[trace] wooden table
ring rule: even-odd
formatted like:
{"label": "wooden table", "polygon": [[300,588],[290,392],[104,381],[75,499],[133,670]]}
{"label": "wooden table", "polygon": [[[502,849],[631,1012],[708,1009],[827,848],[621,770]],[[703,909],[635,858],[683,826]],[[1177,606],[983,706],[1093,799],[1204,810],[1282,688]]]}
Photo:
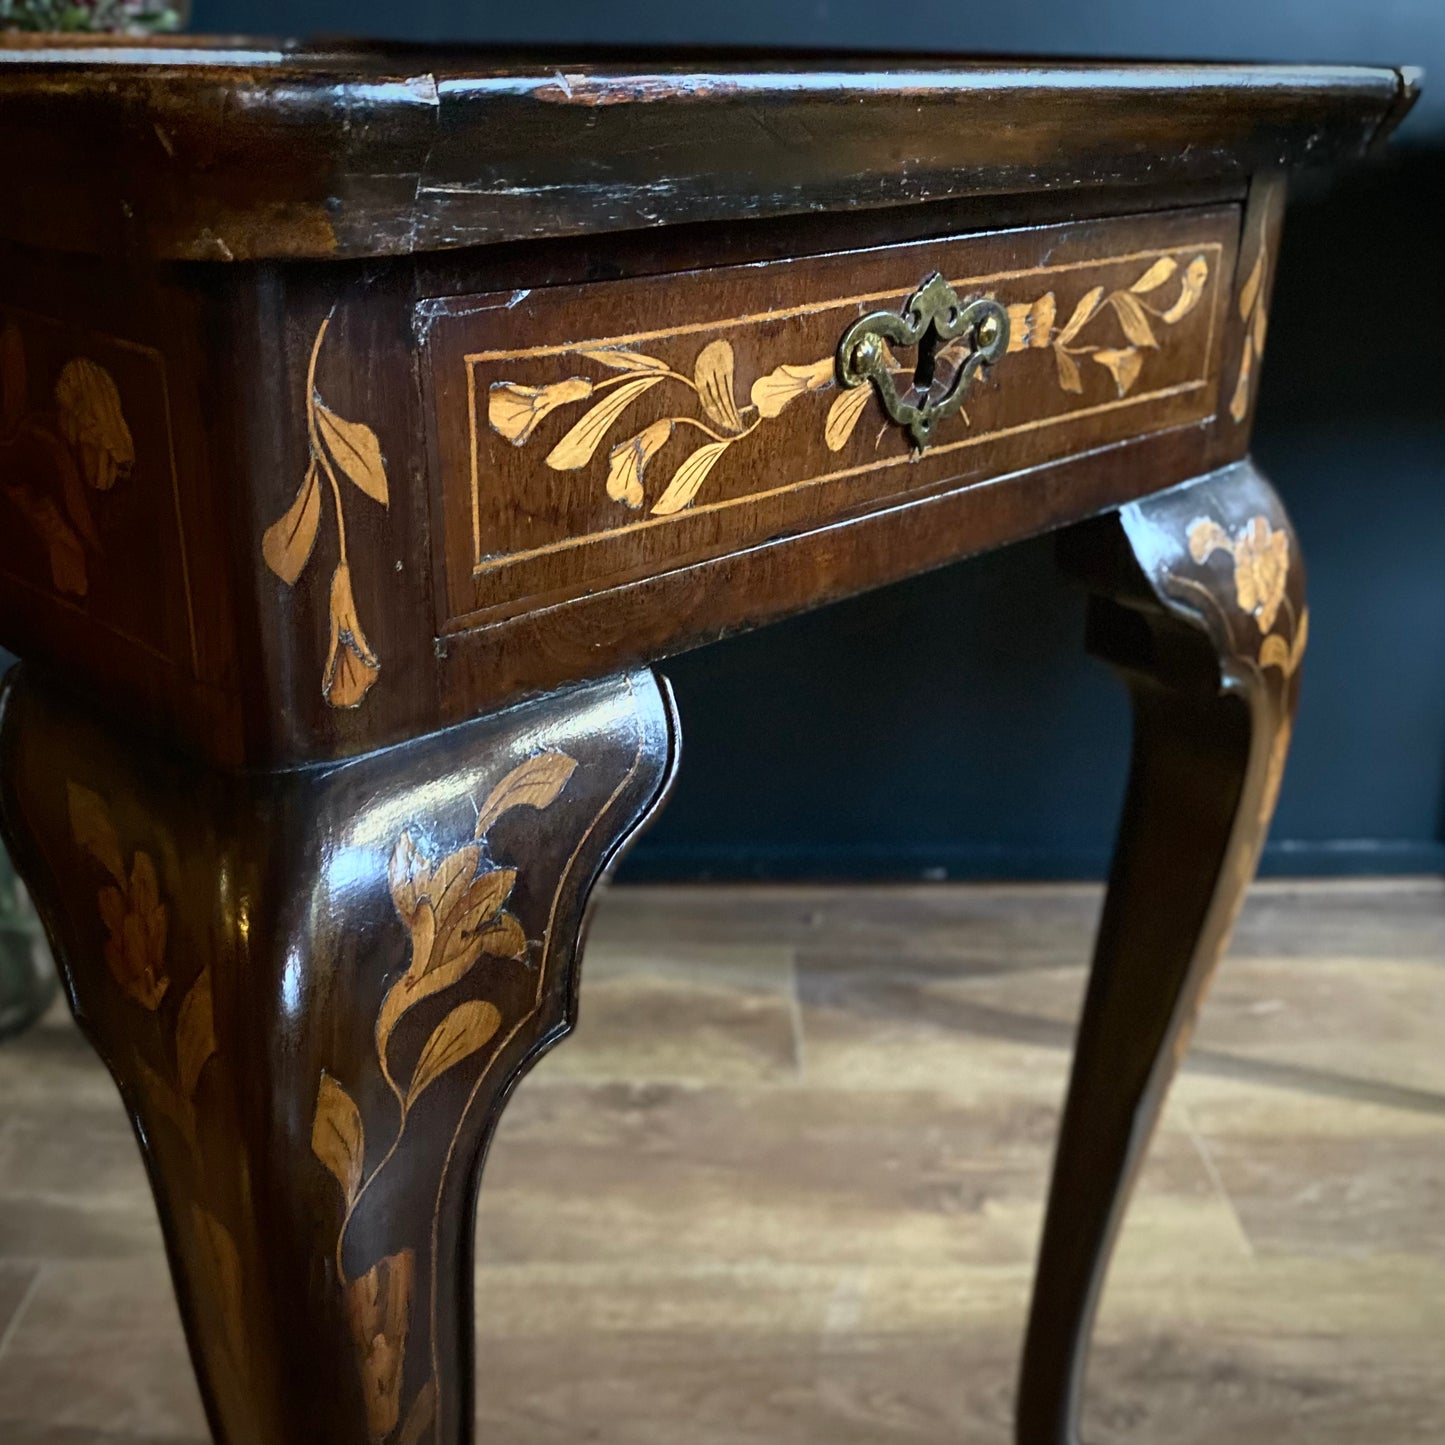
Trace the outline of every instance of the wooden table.
{"label": "wooden table", "polygon": [[[1282,776],[1308,622],[1298,541],[1247,451],[1289,165],[1338,163],[1377,146],[1413,99],[1413,77],[1389,70],[516,54],[182,43],[10,49],[0,61],[0,128],[9,200],[0,212],[0,604],[4,642],[27,659],[3,700],[3,829],[45,920],[76,1014],[122,1090],[153,1182],[193,1357],[216,1438],[230,1445],[454,1445],[472,1434],[472,1210],[487,1144],[516,1081],[576,1018],[579,938],[589,892],[664,799],[679,753],[678,719],[652,663],[682,649],[1048,529],[1061,529],[1062,561],[1092,589],[1089,645],[1121,670],[1135,701],[1134,765],[1059,1144],[1018,1401],[1020,1445],[1072,1443],[1091,1318],[1130,1185],[1255,863]],[[1337,308],[1348,365],[1354,295],[1369,258],[1341,258]]]}

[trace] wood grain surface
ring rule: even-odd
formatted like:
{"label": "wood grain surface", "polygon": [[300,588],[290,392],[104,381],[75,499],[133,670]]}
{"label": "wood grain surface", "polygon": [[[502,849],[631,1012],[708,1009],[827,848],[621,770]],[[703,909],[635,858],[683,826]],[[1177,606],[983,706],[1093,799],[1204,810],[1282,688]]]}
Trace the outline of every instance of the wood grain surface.
{"label": "wood grain surface", "polygon": [[1128,685],[1134,710],[1131,768],[1055,1160],[1019,1385],[1018,1445],[1078,1445],[1087,1357],[1110,1254],[1173,1075],[1187,1052],[1207,993],[1254,875],[1284,777],[1309,630],[1304,565],[1297,537],[1274,490],[1247,462],[1209,479],[1151,498],[1061,535],[1059,552],[1093,590],[1088,626],[1091,650],[1115,665]]}
{"label": "wood grain surface", "polygon": [[[677,758],[677,720],[647,665],[680,650],[1052,528],[1096,593],[1090,641],[1129,677],[1137,714],[1135,762],[1057,1156],[1018,1406],[1021,1445],[1077,1445],[1083,1358],[1121,1214],[1255,864],[1282,775],[1307,629],[1297,541],[1247,452],[1278,252],[1285,167],[1364,155],[1409,106],[1414,78],[1386,69],[519,54],[183,41],[151,46],[27,43],[0,50],[0,132],[14,205],[0,217],[0,634],[27,662],[5,691],[0,772],[4,829],[54,945],[77,1016],[120,1087],[148,1168],[211,1432],[230,1445],[467,1445],[473,1429],[472,1223],[479,1166],[517,1078],[574,1021],[578,942],[590,886],[662,798]],[[518,1388],[482,1406],[542,1437],[577,1435],[558,1384],[620,1379],[616,1307],[576,1282],[645,1215],[634,1189],[650,1157],[674,1164],[687,1211],[645,1254],[658,1277],[698,1258],[677,1296],[654,1290],[640,1389],[688,1399],[689,1438],[755,1438],[803,1338],[832,1441],[1002,1426],[1010,1411],[990,1311],[1019,1296],[1037,1214],[1017,1167],[1046,1138],[1062,1052],[1053,1019],[1014,1013],[982,996],[944,999],[879,1091],[856,1086],[823,1126],[836,1145],[814,1181],[844,1219],[845,1278],[720,1185],[730,1164],[770,1163],[754,1202],[784,1200],[802,1094],[718,1100],[696,1090],[668,1117],[645,1085],[576,1106],[572,1152],[548,1153],[549,1206],[495,1232],[506,1258],[526,1261],[549,1220],[574,1223],[549,1277],[587,1304],[569,1340],[535,1323],[546,1283],[527,1279],[485,1315],[483,1362]],[[200,1432],[175,1368],[149,1422],[118,1383],[112,1408],[37,1420],[49,1358],[80,1319],[131,1365],[158,1339],[155,1285],[106,1267],[49,1275],[0,1242],[0,1418],[23,1431]],[[872,307],[894,310],[933,272],[940,313],[991,297],[993,341],[948,320],[938,365],[878,349],[869,364],[937,388],[992,361],[920,455],[836,365],[838,337]],[[897,1089],[933,1087],[939,1035],[950,1018],[991,1020],[1028,1049],[1001,1120],[950,1110],[932,1148]],[[1251,1248],[1272,1182],[1240,1164],[1241,1208],[1221,1204],[1223,1170],[1194,1139],[1158,1157],[1179,1181],[1191,1243]],[[828,1078],[828,1039],[804,1057],[809,1000],[792,957],[786,1019],[754,988],[732,1068],[791,1050],[793,1081]],[[819,1340],[873,1328],[895,1301],[907,1367],[821,1369]],[[991,1372],[983,1395],[928,1384],[945,1313]],[[720,1325],[703,1368],[685,1352],[688,1300]],[[1372,1097],[1433,1118],[1429,1089],[1374,1083]],[[707,1043],[664,982],[688,1069]],[[892,1239],[906,1264],[873,1289],[871,1247]],[[1238,1433],[1243,1413],[1195,1405],[1187,1418]],[[1297,1403],[1341,1375],[1334,1358],[1293,1392]],[[1389,1397],[1403,1441],[1416,1422],[1408,1389]],[[996,1271],[981,1282],[938,1271],[963,1259]],[[718,1407],[718,1354],[743,1363]],[[544,1101],[535,1131],[554,1150],[558,1119]],[[1169,1346],[1131,1368],[1167,1376]],[[717,1121],[747,1115],[746,1149]],[[1392,1438],[1371,1415],[1353,1441]]]}
{"label": "wood grain surface", "polygon": [[[1216,405],[1218,353],[1240,222],[1231,208],[1013,231],[639,281],[442,298],[419,307],[443,517],[447,592],[440,630],[459,631],[915,498],[1128,438],[1210,419]],[[838,338],[861,314],[900,310],[912,290],[932,271],[943,272],[963,302],[986,295],[1009,307],[1009,350],[970,387],[963,408],[921,453],[883,411],[871,386],[844,392],[835,380]],[[964,342],[939,354],[939,392],[969,349]],[[892,360],[908,384],[916,356],[899,349]]]}
{"label": "wood grain surface", "polygon": [[[0,505],[16,524],[0,532],[0,624],[6,644],[119,708],[130,721],[221,761],[265,763],[359,753],[573,680],[636,664],[1052,527],[1202,473],[1244,454],[1249,429],[1226,412],[1247,325],[1236,308],[1238,210],[1162,192],[1163,212],[959,236],[951,227],[977,212],[929,208],[869,216],[856,235],[877,251],[839,253],[854,231],[834,217],[704,240],[690,231],[667,238],[477,252],[473,264],[446,263],[120,270],[109,260],[10,249],[0,280],[5,358]],[[624,313],[661,307],[703,329],[670,339],[670,365],[692,385],[705,347],[728,339],[739,421],[757,383],[782,375],[766,424],[728,448],[688,502],[659,518],[607,495],[611,450],[639,434],[617,423],[586,467],[557,471],[544,460],[571,423],[560,408],[508,439],[490,425],[491,382],[540,387],[587,372],[590,385],[630,379],[614,367],[546,358],[487,369],[483,405],[467,409],[465,296],[500,291],[509,298],[526,291],[517,332],[562,325],[560,345],[627,334]],[[919,462],[864,409],[828,428],[837,392],[821,366],[859,301],[833,307],[861,266],[897,304],[931,264],[957,256],[959,279],[1058,265],[1040,278],[1005,278],[1022,345],[995,365],[951,440]],[[56,401],[61,372],[72,359],[109,376],[120,429],[109,488],[84,482],[80,420]],[[569,545],[478,573],[469,438],[486,443],[475,486],[488,548]],[[660,421],[687,387],[675,381],[633,399],[639,421]],[[717,337],[707,329],[756,307],[790,313]],[[1198,297],[1171,322],[1199,256],[1209,268]],[[684,423],[649,473],[684,465]],[[1163,261],[1176,269],[1155,287],[1149,273]],[[144,375],[116,357],[146,358]]]}
{"label": "wood grain surface", "polygon": [[[978,1445],[1010,1445],[1014,1373],[1053,1138],[1101,895],[1097,887],[932,886],[613,888],[601,899],[585,955],[578,1031],[522,1082],[492,1147],[477,1223],[478,1437],[564,1445],[586,1432],[600,1444],[925,1445],[954,1430]],[[1437,1445],[1445,1378],[1438,1342],[1445,1329],[1445,1074],[1437,1041],[1445,1024],[1445,889],[1437,880],[1264,884],[1252,890],[1139,1182],[1102,1306],[1084,1438],[1114,1445],[1247,1445],[1307,1439],[1329,1445]],[[0,1437],[10,1445],[201,1445],[208,1435],[166,1278],[160,1234],[128,1121],[104,1070],[63,1010],[0,1051]]]}
{"label": "wood grain surface", "polygon": [[[898,204],[948,197],[1126,185],[1141,188],[1301,163],[1330,164],[1364,153],[1407,110],[1414,80],[1393,69],[864,57],[616,53],[276,45],[194,39],[110,48],[88,39],[69,44],[43,41],[0,50],[0,108],[13,141],[11,180],[34,204],[7,210],[0,233],[29,245],[201,261],[406,254],[513,240]],[[86,165],[75,165],[75,135],[84,134]]]}

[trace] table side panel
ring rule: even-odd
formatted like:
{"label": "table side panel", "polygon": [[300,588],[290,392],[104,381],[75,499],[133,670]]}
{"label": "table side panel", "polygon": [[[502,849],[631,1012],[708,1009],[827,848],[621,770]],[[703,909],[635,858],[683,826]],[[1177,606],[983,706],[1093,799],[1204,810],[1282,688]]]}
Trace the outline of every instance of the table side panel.
{"label": "table side panel", "polygon": [[180,714],[224,756],[239,755],[239,722],[229,704],[239,646],[226,551],[232,539],[225,510],[215,504],[235,487],[212,489],[212,431],[222,417],[203,320],[205,296],[186,279],[154,268],[4,246],[0,248],[0,642],[107,697],[125,721],[150,726],[174,725]]}

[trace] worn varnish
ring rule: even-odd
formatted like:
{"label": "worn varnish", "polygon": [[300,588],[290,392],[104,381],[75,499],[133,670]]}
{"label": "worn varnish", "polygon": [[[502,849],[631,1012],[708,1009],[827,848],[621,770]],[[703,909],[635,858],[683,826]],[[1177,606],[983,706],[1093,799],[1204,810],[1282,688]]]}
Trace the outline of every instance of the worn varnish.
{"label": "worn varnish", "polygon": [[[121,1087],[150,1168],[207,1409],[221,1445],[464,1445],[470,1434],[469,1230],[477,1170],[512,1081],[573,1019],[577,940],[589,884],[658,804],[677,757],[677,727],[648,666],[682,649],[1051,528],[1094,593],[1091,642],[1126,675],[1136,703],[1135,765],[1056,1166],[1019,1401],[1019,1445],[1075,1445],[1083,1359],[1112,1240],[1151,1127],[1257,857],[1281,779],[1308,628],[1298,547],[1276,499],[1247,458],[1290,166],[1364,155],[1409,108],[1415,77],[1395,70],[481,53],[178,42],[125,48],[42,41],[0,52],[0,138],[9,161],[0,248],[0,639],[25,657],[0,726],[0,797],[6,834],[46,920],[78,1014]],[[866,357],[843,344],[870,317]]]}
{"label": "worn varnish", "polygon": [[[207,261],[403,254],[516,239],[594,233],[692,221],[731,222],[768,215],[1123,183],[1143,189],[1176,181],[1248,176],[1258,167],[1335,162],[1375,144],[1412,77],[1392,69],[921,60],[716,54],[507,53],[392,46],[293,46],[188,40],[124,46],[124,63],[90,39],[65,44],[48,37],[8,56],[0,86],[20,189],[36,199],[3,222],[3,234],[36,245]],[[77,171],[67,145],[72,125],[88,127],[92,167]]]}

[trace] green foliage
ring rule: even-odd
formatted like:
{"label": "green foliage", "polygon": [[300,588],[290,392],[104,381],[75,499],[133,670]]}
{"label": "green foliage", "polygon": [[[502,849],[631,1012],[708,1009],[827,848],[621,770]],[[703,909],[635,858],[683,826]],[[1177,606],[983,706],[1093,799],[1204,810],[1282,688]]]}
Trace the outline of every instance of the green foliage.
{"label": "green foliage", "polygon": [[183,21],[180,10],[161,0],[57,0],[0,0],[0,27],[29,31],[76,32],[86,31],[141,34],[177,30]]}

